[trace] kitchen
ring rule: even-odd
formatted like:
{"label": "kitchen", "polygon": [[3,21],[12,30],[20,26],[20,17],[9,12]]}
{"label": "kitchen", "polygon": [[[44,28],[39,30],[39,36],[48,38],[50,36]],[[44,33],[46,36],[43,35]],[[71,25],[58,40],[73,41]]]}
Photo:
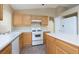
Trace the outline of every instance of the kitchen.
{"label": "kitchen", "polygon": [[79,29],[79,25],[78,27],[79,21],[78,23],[79,15],[79,5],[71,4],[72,5],[66,4],[60,4],[60,6],[56,4],[2,4],[4,5],[0,5],[0,14],[3,16],[0,16],[0,54],[79,54],[79,41],[78,43],[79,35],[78,37]]}

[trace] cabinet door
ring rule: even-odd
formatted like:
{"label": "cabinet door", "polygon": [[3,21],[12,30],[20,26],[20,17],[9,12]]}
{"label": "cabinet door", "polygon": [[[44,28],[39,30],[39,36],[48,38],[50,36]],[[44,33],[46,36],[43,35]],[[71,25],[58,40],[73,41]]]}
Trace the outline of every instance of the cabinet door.
{"label": "cabinet door", "polygon": [[23,34],[20,35],[19,43],[20,51],[23,49]]}
{"label": "cabinet door", "polygon": [[46,33],[49,33],[47,32],[43,32],[43,41],[45,45],[46,43]]}
{"label": "cabinet door", "polygon": [[16,26],[22,26],[22,14],[18,13],[14,13],[13,21],[13,25]]}
{"label": "cabinet door", "polygon": [[31,45],[32,43],[32,33],[30,32],[26,32],[28,33],[23,33],[23,46],[25,47],[27,45]]}
{"label": "cabinet door", "polygon": [[61,47],[56,46],[56,54],[67,54],[67,52],[60,48]]}
{"label": "cabinet door", "polygon": [[48,35],[46,35],[46,43],[47,53],[50,54],[55,54],[56,50],[55,52],[55,38],[52,37]]}
{"label": "cabinet door", "polygon": [[44,32],[43,35],[43,41],[45,45],[46,43],[46,33],[48,32]]}
{"label": "cabinet door", "polygon": [[47,26],[48,24],[48,16],[43,16],[42,19],[42,25]]}
{"label": "cabinet door", "polygon": [[30,44],[31,46],[32,42],[32,33],[28,32],[27,33],[27,44]]}
{"label": "cabinet door", "polygon": [[68,43],[58,39],[56,39],[56,46],[60,47],[62,49],[68,53],[69,54],[75,54],[79,53],[78,50],[79,52],[79,48],[78,47]]}
{"label": "cabinet door", "polygon": [[3,4],[0,4],[0,20],[3,20]]}
{"label": "cabinet door", "polygon": [[42,16],[32,16],[32,20],[41,20],[42,18]]}
{"label": "cabinet door", "polygon": [[23,25],[31,25],[32,23],[31,16],[29,15],[24,15],[23,18]]}
{"label": "cabinet door", "polygon": [[4,48],[0,53],[1,54],[11,54],[12,52],[12,45],[10,44]]}

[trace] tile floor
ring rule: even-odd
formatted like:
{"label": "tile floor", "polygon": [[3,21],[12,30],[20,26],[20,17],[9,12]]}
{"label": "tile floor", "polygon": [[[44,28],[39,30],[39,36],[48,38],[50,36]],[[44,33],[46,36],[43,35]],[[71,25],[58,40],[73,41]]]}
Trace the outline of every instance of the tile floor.
{"label": "tile floor", "polygon": [[39,45],[35,46],[27,46],[24,48],[23,49],[21,52],[21,54],[46,54],[46,50],[45,52],[46,48],[45,50],[45,45]]}

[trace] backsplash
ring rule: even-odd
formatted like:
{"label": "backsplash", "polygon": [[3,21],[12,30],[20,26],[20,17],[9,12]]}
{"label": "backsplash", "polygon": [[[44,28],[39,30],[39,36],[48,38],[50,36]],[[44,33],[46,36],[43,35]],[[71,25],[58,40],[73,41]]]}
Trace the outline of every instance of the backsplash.
{"label": "backsplash", "polygon": [[[25,26],[27,27],[13,27],[13,30],[11,31],[17,31],[21,30],[28,31],[32,31],[30,30],[34,27],[30,26]],[[41,29],[46,30],[47,30],[47,27],[41,27]]]}
{"label": "backsplash", "polygon": [[33,23],[32,22],[32,27],[35,28],[40,27],[41,29],[41,26],[42,28],[41,23],[35,23],[37,22]]}
{"label": "backsplash", "polygon": [[13,31],[18,30],[24,30],[31,31],[32,26],[31,28],[31,26],[27,26],[25,27],[13,27]]}

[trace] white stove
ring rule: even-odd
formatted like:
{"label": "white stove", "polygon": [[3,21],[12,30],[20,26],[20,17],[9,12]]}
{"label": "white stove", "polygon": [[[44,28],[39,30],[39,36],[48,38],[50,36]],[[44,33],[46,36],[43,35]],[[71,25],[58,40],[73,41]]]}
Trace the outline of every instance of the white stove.
{"label": "white stove", "polygon": [[32,45],[36,45],[43,44],[43,32],[41,28],[32,28]]}

